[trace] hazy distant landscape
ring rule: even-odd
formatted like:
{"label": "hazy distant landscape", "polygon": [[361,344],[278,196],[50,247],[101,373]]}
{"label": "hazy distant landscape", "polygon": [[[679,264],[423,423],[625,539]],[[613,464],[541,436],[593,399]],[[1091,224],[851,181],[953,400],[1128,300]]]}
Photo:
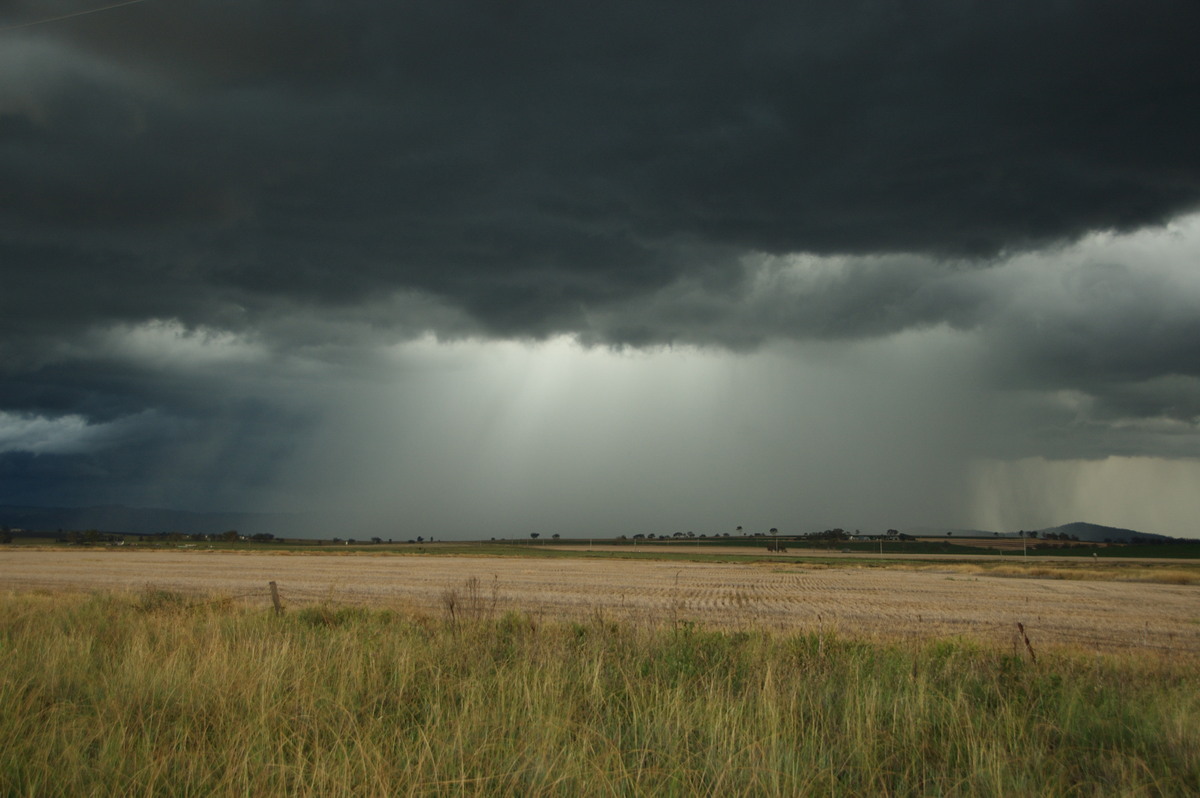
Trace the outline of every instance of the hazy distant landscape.
{"label": "hazy distant landscape", "polygon": [[[61,508],[0,505],[0,527],[38,532],[58,532],[94,530],[108,534],[158,535],[172,533],[215,536],[234,529],[245,535],[270,534],[278,538],[313,538],[321,536],[304,514],[240,513],[236,512],[202,513],[115,505],[107,506]],[[1079,522],[1036,530],[1027,530],[1046,540],[1046,534],[1071,537],[1086,542],[1130,542],[1134,540],[1169,540],[1168,536]],[[907,527],[899,531],[916,537],[983,538],[991,536],[1020,537],[1025,530],[973,530],[926,527]],[[339,530],[338,538],[370,538],[354,531],[352,526]],[[481,530],[475,534],[465,533],[456,539],[479,540],[494,537]],[[743,534],[732,529],[702,533],[706,538],[732,534],[739,538]],[[804,531],[786,530],[782,532],[784,539],[822,531],[813,529]],[[393,540],[415,538],[399,526]],[[759,530],[752,533],[762,537],[769,536],[769,530]],[[672,531],[655,534],[671,539]],[[883,535],[886,530],[875,530],[867,534]]]}

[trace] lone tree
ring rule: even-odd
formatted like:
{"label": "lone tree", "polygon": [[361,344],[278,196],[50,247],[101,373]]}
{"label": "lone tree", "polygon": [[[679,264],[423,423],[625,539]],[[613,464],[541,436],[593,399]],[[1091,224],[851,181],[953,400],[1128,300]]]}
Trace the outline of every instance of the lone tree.
{"label": "lone tree", "polygon": [[539,537],[539,533],[535,532],[529,534],[532,539],[535,539]]}
{"label": "lone tree", "polygon": [[778,534],[778,529],[773,527],[769,530],[769,531],[772,536],[774,536]]}

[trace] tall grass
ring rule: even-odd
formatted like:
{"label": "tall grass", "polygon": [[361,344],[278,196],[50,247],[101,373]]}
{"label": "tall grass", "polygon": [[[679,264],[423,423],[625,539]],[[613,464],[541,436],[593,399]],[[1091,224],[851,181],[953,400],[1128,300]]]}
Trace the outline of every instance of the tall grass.
{"label": "tall grass", "polygon": [[0,794],[18,796],[290,795],[349,796],[436,795],[991,795],[1194,794],[1200,791],[1200,694],[1196,660],[1041,651],[1038,662],[964,641],[867,642],[825,633],[716,632],[685,625],[650,627],[597,619],[585,624],[538,623],[519,613],[431,618],[380,610],[313,608],[281,616],[212,603],[197,606],[170,594],[78,596],[0,596]]}

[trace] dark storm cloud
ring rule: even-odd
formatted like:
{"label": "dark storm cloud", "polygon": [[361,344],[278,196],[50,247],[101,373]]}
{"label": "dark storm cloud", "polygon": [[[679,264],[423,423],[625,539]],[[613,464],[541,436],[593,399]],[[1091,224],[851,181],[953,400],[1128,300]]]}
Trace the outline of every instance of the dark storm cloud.
{"label": "dark storm cloud", "polygon": [[[443,337],[577,335],[587,343],[644,346],[677,343],[748,349],[774,339],[858,340],[944,326],[982,336],[999,382],[1031,391],[1079,390],[1099,403],[1096,418],[1195,418],[1197,318],[1192,294],[1140,278],[1135,261],[1117,263],[1115,300],[1041,305],[1033,295],[1050,263],[1009,283],[1012,254],[1065,245],[1092,231],[1159,225],[1200,206],[1199,6],[1191,2],[1010,3],[938,2],[689,3],[451,2],[422,4],[154,0],[45,24],[25,24],[95,6],[65,0],[6,4],[0,30],[0,411],[51,417],[74,414],[100,425],[161,410],[145,427],[164,440],[237,439],[246,418],[285,436],[292,425],[253,410],[288,393],[287,358],[346,365],[371,360],[365,349],[432,330]],[[257,360],[167,366],[161,356],[124,345],[146,330],[187,349],[218,333],[259,348]],[[238,389],[256,363],[265,373],[254,389]]]}
{"label": "dark storm cloud", "polygon": [[[1153,224],[1196,205],[1200,192],[1197,89],[1200,63],[1191,36],[1200,15],[1195,4],[776,3],[750,6],[562,3],[328,4],[148,2],[61,22],[6,32],[1,194],[7,268],[51,269],[59,282],[111,282],[126,302],[90,303],[90,292],[59,291],[72,313],[93,305],[185,318],[221,298],[249,304],[282,294],[321,304],[355,301],[380,292],[413,288],[442,298],[501,334],[540,334],[581,329],[588,309],[616,306],[706,268],[725,270],[738,252],[911,252],[974,257],[1076,236],[1089,230]],[[10,11],[11,22],[28,21],[33,4]]]}
{"label": "dark storm cloud", "polygon": [[94,433],[74,442],[63,451],[16,448],[0,451],[0,504],[84,505],[109,503],[115,500],[153,506],[246,506],[290,456],[298,419],[281,415],[278,409],[251,401],[226,402],[201,414],[187,415],[147,412],[107,425],[92,426]]}

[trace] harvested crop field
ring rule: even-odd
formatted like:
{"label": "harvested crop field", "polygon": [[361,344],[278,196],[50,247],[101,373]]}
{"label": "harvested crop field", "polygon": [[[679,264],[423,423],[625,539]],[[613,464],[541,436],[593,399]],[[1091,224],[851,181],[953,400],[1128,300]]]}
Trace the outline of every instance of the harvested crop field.
{"label": "harvested crop field", "polygon": [[1024,623],[1034,646],[1064,645],[1098,649],[1145,648],[1200,654],[1200,586],[1007,578],[945,571],[847,567],[827,568],[801,563],[714,563],[613,559],[555,559],[512,557],[299,554],[30,549],[5,551],[0,557],[0,590],[168,590],[200,596],[230,597],[271,607],[267,582],[276,582],[286,608],[318,603],[363,604],[432,613],[488,613],[518,610],[536,618],[585,620],[600,617],[639,623],[695,623],[730,628],[753,626],[779,630],[826,629],[854,635],[929,637],[960,635],[1006,644],[1014,641],[1017,622]]}

